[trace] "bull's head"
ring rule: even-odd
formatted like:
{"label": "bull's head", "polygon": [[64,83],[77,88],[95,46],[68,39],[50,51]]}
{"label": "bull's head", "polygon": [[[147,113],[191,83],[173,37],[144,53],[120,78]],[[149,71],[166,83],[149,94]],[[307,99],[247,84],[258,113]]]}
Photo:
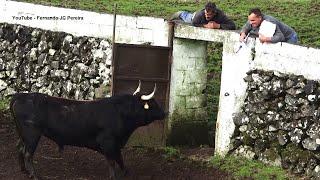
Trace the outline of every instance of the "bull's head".
{"label": "bull's head", "polygon": [[141,95],[140,98],[137,94],[140,92],[141,86],[141,82],[139,79],[139,84],[137,88],[133,94],[134,96],[138,96],[138,97],[140,100],[141,105],[143,105],[144,110],[146,114],[149,114],[146,116],[148,120],[145,119],[144,123],[145,122],[150,122],[150,120],[163,119],[165,116],[165,114],[163,110],[159,105],[154,98],[155,93],[157,88],[155,83],[153,91],[148,95]]}
{"label": "bull's head", "polygon": [[[148,95],[143,95],[141,96],[141,100],[146,101],[146,102],[144,106],[145,109],[149,109],[149,105],[148,105],[147,101],[153,98],[156,91],[156,84],[155,84],[153,92]],[[135,95],[140,92],[141,86],[141,82],[139,79],[139,84],[137,88],[133,94],[134,95]]]}

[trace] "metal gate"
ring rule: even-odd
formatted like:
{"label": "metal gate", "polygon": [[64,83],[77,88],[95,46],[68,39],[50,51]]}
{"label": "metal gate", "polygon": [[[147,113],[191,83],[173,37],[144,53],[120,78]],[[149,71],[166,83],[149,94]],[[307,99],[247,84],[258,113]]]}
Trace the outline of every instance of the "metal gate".
{"label": "metal gate", "polygon": [[[169,61],[170,57],[170,47],[163,47],[143,45],[119,44],[114,44],[113,69],[112,95],[125,94],[131,94],[134,92],[138,85],[139,80],[141,80],[141,93],[148,94],[152,92],[156,82],[157,88],[155,98],[162,107],[167,110],[168,102],[169,85],[170,75],[170,65]],[[149,125],[136,130],[129,140],[128,145],[135,146],[161,146],[165,144],[165,132],[164,134],[165,126],[164,121],[155,121]]]}

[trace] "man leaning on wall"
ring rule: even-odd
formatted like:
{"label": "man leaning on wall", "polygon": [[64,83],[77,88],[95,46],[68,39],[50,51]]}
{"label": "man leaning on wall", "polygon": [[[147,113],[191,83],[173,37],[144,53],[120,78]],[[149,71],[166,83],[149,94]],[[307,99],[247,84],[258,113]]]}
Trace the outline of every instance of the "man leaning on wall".
{"label": "man leaning on wall", "polygon": [[249,34],[258,37],[261,43],[270,43],[285,42],[295,44],[299,41],[298,40],[297,33],[290,27],[284,23],[271,16],[262,14],[261,10],[258,8],[254,8],[249,11],[248,20],[244,26],[243,26],[241,31],[240,34],[240,40],[241,42],[245,41],[246,37]]}
{"label": "man leaning on wall", "polygon": [[205,6],[205,8],[199,11],[193,13],[186,11],[179,11],[172,15],[173,16],[169,19],[174,21],[176,20],[181,21],[187,24],[190,24],[197,27],[201,27],[213,29],[235,30],[236,28],[234,21],[227,17],[224,12],[216,7],[215,3],[211,2],[208,2]]}

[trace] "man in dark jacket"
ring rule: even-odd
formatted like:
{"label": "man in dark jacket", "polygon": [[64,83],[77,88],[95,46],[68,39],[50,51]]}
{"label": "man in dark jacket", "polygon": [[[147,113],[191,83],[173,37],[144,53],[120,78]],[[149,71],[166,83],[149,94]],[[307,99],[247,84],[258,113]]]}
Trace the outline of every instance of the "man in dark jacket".
{"label": "man in dark jacket", "polygon": [[185,23],[190,24],[197,27],[201,27],[213,29],[217,29],[234,30],[236,29],[235,23],[230,19],[226,16],[224,12],[216,7],[215,3],[209,2],[205,5],[205,8],[197,12],[193,13],[191,13],[187,11],[180,11],[174,14],[170,19],[171,20],[180,20],[184,22]]}

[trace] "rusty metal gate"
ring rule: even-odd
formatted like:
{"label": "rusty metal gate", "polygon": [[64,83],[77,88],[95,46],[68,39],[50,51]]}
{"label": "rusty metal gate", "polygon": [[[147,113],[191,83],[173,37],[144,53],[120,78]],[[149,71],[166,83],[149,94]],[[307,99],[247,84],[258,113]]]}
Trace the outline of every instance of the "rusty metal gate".
{"label": "rusty metal gate", "polygon": [[[150,94],[153,90],[155,82],[157,87],[155,98],[162,107],[167,110],[168,102],[169,85],[170,75],[170,65],[169,61],[170,57],[170,47],[163,47],[143,45],[119,44],[114,44],[113,69],[112,95],[125,94],[131,94],[134,92],[138,85],[139,80],[141,80],[141,93],[146,94]],[[164,134],[165,126],[164,121],[155,121],[149,125],[136,130],[129,140],[128,145],[135,146],[160,146],[164,145],[165,133]]]}

